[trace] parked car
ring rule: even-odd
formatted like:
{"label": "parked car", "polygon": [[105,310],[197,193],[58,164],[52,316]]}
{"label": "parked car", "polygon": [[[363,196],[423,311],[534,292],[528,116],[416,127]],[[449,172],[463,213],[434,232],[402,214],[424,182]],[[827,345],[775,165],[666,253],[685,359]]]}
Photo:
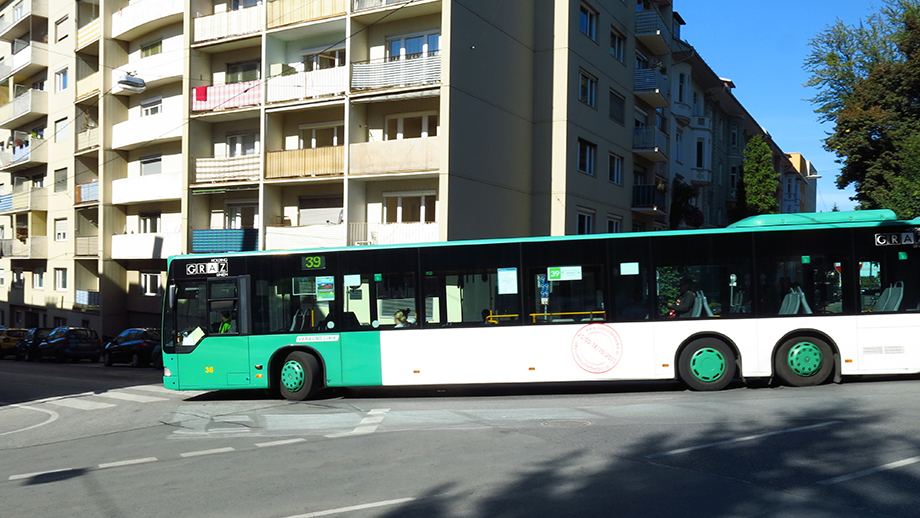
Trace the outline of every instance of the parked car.
{"label": "parked car", "polygon": [[110,366],[114,363],[128,363],[134,367],[143,367],[150,364],[154,348],[160,345],[160,330],[156,328],[130,328],[125,330],[104,346],[103,365]]}
{"label": "parked car", "polygon": [[0,331],[0,359],[8,355],[15,357],[18,344],[25,335],[27,331],[26,329],[4,329]]}
{"label": "parked car", "polygon": [[16,350],[16,359],[20,361],[24,359],[30,361],[38,359],[38,346],[53,330],[53,328],[43,328],[32,328],[27,331],[25,335],[18,344]]}
{"label": "parked car", "polygon": [[39,344],[38,351],[40,359],[53,359],[59,362],[69,359],[79,360],[84,358],[94,362],[98,362],[103,351],[102,344],[95,330],[79,327],[57,327]]}

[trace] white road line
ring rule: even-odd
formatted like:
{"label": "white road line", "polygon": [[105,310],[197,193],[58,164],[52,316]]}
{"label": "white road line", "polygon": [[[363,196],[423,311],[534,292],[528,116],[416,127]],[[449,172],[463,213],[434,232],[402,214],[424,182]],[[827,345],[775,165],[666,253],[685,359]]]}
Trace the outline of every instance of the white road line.
{"label": "white road line", "polygon": [[51,400],[45,401],[48,404],[83,410],[93,410],[117,406],[114,404],[97,402],[90,399],[86,399],[82,397],[76,398],[68,398]]}
{"label": "white road line", "polygon": [[365,504],[322,511],[286,517],[289,518],[314,518],[354,511],[374,508],[400,504],[415,501],[417,498],[403,498],[397,499]]}
{"label": "white road line", "polygon": [[818,484],[829,485],[847,481],[885,471],[909,465],[920,462],[920,456],[889,463],[884,465],[829,479],[817,482]]}
{"label": "white road line", "polygon": [[8,480],[12,481],[17,480],[25,479],[49,474],[71,471],[75,470],[75,468],[65,468],[61,469],[53,470],[31,473],[27,474],[23,474],[10,476]]}
{"label": "white road line", "polygon": [[302,438],[294,438],[296,439],[281,440],[269,442],[261,443],[255,443],[255,447],[267,447],[283,445],[291,444],[306,441]]}
{"label": "white road line", "polygon": [[249,416],[243,415],[236,416],[216,416],[211,418],[215,422],[251,422],[252,420]]}
{"label": "white road line", "polygon": [[107,391],[95,395],[99,397],[142,403],[147,403],[161,401],[168,401],[168,398],[157,397],[135,394],[125,392]]}
{"label": "white road line", "polygon": [[378,427],[378,426],[383,420],[386,414],[391,409],[387,408],[388,409],[373,409],[368,412],[368,417],[363,418],[359,426],[350,432],[326,435],[327,438],[335,438],[349,436],[368,434],[373,433]]}
{"label": "white road line", "polygon": [[47,420],[43,422],[20,429],[0,433],[0,436],[22,432],[46,425],[58,419],[59,415],[58,413],[51,410],[36,408],[30,406],[19,404],[8,404],[0,402],[0,404],[4,404],[9,405],[4,408],[19,408],[41,412],[49,414],[49,416]]}
{"label": "white road line", "polygon": [[225,447],[227,448],[222,448],[207,450],[183,453],[182,452],[181,457],[192,457],[197,456],[214,454],[235,451],[234,447]]}
{"label": "white road line", "polygon": [[839,423],[843,421],[831,421],[813,425],[755,435],[743,437],[735,439],[721,441],[690,447],[678,449],[646,456],[647,459],[652,459],[718,446],[737,443],[783,434],[807,430]]}
{"label": "white road line", "polygon": [[156,457],[149,457],[147,458],[135,459],[129,460],[112,462],[108,463],[103,463],[98,466],[101,469],[131,465],[152,462],[158,461]]}
{"label": "white road line", "polygon": [[140,390],[148,392],[160,393],[165,394],[178,394],[178,391],[171,390],[166,388],[162,385],[138,385],[140,386],[124,387],[127,389],[136,390]]}

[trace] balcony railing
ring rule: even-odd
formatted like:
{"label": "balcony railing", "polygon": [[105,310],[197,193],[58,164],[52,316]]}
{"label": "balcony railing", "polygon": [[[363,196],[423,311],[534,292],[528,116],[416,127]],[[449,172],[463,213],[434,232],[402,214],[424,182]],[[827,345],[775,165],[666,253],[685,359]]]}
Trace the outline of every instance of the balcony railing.
{"label": "balcony railing", "polygon": [[75,239],[75,255],[80,256],[98,256],[98,236],[77,236]]}
{"label": "balcony railing", "polygon": [[632,210],[640,212],[659,215],[666,212],[666,205],[665,193],[660,190],[656,185],[633,185]]}
{"label": "balcony railing", "polygon": [[319,224],[294,227],[266,227],[266,250],[282,250],[346,246],[346,227],[342,224]]}
{"label": "balcony railing", "polygon": [[634,86],[634,94],[639,97],[652,106],[656,108],[664,107],[668,105],[668,87],[666,77],[661,73],[659,69],[635,69]]}
{"label": "balcony railing", "polygon": [[350,157],[349,174],[369,174],[414,171],[435,171],[440,169],[440,150],[438,137],[429,137],[375,142],[351,144],[349,148]]}
{"label": "balcony railing", "polygon": [[79,48],[98,39],[101,33],[101,18],[97,18],[77,30],[76,46]]}
{"label": "balcony railing", "polygon": [[9,60],[0,64],[0,81],[4,81],[10,76],[15,74],[19,77],[26,77],[31,76],[40,71],[48,67],[48,59],[47,44],[43,43],[30,41],[16,40],[12,46],[12,54]]}
{"label": "balcony railing", "polygon": [[282,26],[313,20],[342,15],[346,14],[348,0],[275,0],[267,2],[267,24],[269,29]]}
{"label": "balcony railing", "polygon": [[310,149],[276,151],[268,152],[266,158],[266,171],[265,175],[266,179],[281,178],[297,178],[336,175],[344,174],[344,146]]}
{"label": "balcony railing", "polygon": [[101,78],[100,72],[96,72],[76,82],[76,96],[78,100],[100,90]]}
{"label": "balcony railing", "polygon": [[691,169],[690,181],[692,185],[706,186],[712,183],[712,171],[708,169],[696,168]]}
{"label": "balcony railing", "polygon": [[693,115],[690,121],[690,127],[693,129],[697,129],[709,131],[712,131],[711,117],[705,117],[707,116]]}
{"label": "balcony railing", "polygon": [[132,39],[125,34],[145,24],[151,30],[159,25],[151,26],[158,21],[173,16],[181,17],[183,12],[184,0],[135,0],[111,15],[112,37],[117,39],[125,35],[125,39]]}
{"label": "balcony railing", "polygon": [[125,204],[180,199],[182,191],[182,178],[180,173],[163,173],[157,174],[125,178],[112,181],[112,204]]}
{"label": "balcony railing", "polygon": [[200,86],[192,89],[192,111],[204,111],[221,110],[262,104],[262,80],[255,80],[246,82],[214,86]]}
{"label": "balcony railing", "polygon": [[46,91],[30,89],[23,94],[17,97],[11,102],[0,106],[0,128],[7,129],[13,129],[22,125],[30,122],[48,114],[48,95]]}
{"label": "balcony railing", "polygon": [[79,290],[75,290],[75,295],[74,306],[91,310],[99,308],[100,300],[100,295],[98,290]]}
{"label": "balcony railing", "polygon": [[200,17],[194,19],[194,43],[216,40],[249,34],[260,31],[264,25],[262,4],[250,7],[222,12]]}
{"label": "balcony railing", "polygon": [[371,9],[388,5],[399,4],[408,2],[412,0],[354,0],[354,11],[357,12],[363,10]]}
{"label": "balcony railing", "polygon": [[31,28],[27,18],[33,14],[44,17],[48,17],[48,0],[23,0],[19,2],[7,2],[7,8],[0,12],[0,39],[6,41],[10,41],[14,38],[19,37],[27,33]]}
{"label": "balcony railing", "polygon": [[352,88],[356,90],[363,90],[436,84],[441,81],[441,56],[437,53],[430,53],[399,59],[386,59],[352,64]]}
{"label": "balcony railing", "polygon": [[13,151],[0,153],[0,169],[7,171],[22,169],[39,164],[47,163],[48,147],[43,139],[31,136],[30,134],[22,132],[15,132],[12,147],[7,147]]}
{"label": "balcony railing", "polygon": [[343,66],[307,72],[298,72],[291,74],[271,77],[267,83],[267,102],[278,102],[316,98],[343,94],[347,89],[347,68]]}
{"label": "balcony railing", "polygon": [[[112,148],[121,150],[126,149],[133,149],[141,145],[154,141],[162,142],[181,139],[183,127],[181,116],[174,110],[168,111],[169,106],[164,106],[166,113],[132,119],[114,124],[112,130]],[[180,108],[182,104],[175,102],[169,102],[173,99],[166,99],[163,104],[172,105],[176,108]]]}
{"label": "balcony railing", "polygon": [[75,151],[78,152],[84,151],[94,147],[98,147],[100,138],[100,130],[97,126],[92,128],[89,128],[76,134],[76,146]]}
{"label": "balcony railing", "polygon": [[668,136],[656,127],[647,126],[634,129],[633,146],[633,152],[651,160],[657,162],[662,161],[667,159],[669,153],[668,146]]}
{"label": "balcony railing", "polygon": [[84,203],[88,202],[99,201],[99,182],[90,182],[88,183],[80,184],[76,185],[76,189],[74,203]]}
{"label": "balcony railing", "polygon": [[643,10],[636,13],[636,38],[651,50],[656,55],[668,54],[671,40],[671,36],[669,28],[662,19],[657,10]]}
{"label": "balcony railing", "polygon": [[437,242],[439,238],[439,227],[437,223],[429,222],[389,223],[369,223],[359,222],[349,223],[348,236],[348,246],[382,244],[403,244]]}
{"label": "balcony railing", "polygon": [[0,240],[0,252],[5,257],[11,257],[41,259],[46,259],[48,255],[47,250],[47,236],[32,236],[21,239],[4,239]]}
{"label": "balcony railing", "polygon": [[112,236],[112,245],[111,254],[113,259],[164,259],[172,255],[178,255],[181,251],[181,234],[177,232],[169,232],[167,233],[149,233],[116,235]]}
{"label": "balcony railing", "polygon": [[[113,87],[111,92],[117,95],[133,95],[137,92],[131,92],[122,88],[118,83],[125,74],[125,69],[133,71],[136,77],[145,81],[148,90],[164,84],[181,81],[183,70],[183,61],[177,60],[171,53],[167,52],[131,61],[122,67],[111,70]],[[176,107],[181,114],[181,105]]]}
{"label": "balcony railing", "polygon": [[39,188],[24,192],[0,195],[0,212],[38,210],[47,210],[47,188]]}
{"label": "balcony railing", "polygon": [[258,250],[259,234],[259,229],[251,228],[244,228],[240,229],[192,229],[192,253],[214,253],[248,251]]}
{"label": "balcony railing", "polygon": [[195,183],[243,181],[258,181],[260,173],[259,168],[262,155],[254,154],[234,157],[204,158],[196,158],[195,163]]}

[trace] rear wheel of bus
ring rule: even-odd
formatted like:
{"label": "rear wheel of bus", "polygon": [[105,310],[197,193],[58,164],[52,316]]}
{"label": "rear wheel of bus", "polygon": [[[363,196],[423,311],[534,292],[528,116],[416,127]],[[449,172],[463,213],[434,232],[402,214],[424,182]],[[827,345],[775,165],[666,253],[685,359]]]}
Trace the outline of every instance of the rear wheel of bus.
{"label": "rear wheel of bus", "polygon": [[819,385],[826,381],[834,369],[834,357],[830,346],[823,340],[810,336],[795,337],[785,341],[777,350],[774,362],[774,370],[781,380],[789,385],[799,387]]}
{"label": "rear wheel of bus", "polygon": [[701,391],[710,391],[723,389],[733,380],[736,370],[736,356],[730,347],[722,341],[712,338],[703,338],[692,341],[681,353],[678,362],[678,368],[681,380],[691,389]]}
{"label": "rear wheel of bus", "polygon": [[294,351],[287,355],[280,369],[277,384],[281,396],[288,400],[301,401],[307,399],[314,393],[317,379],[320,371],[318,362],[314,356],[302,351]]}

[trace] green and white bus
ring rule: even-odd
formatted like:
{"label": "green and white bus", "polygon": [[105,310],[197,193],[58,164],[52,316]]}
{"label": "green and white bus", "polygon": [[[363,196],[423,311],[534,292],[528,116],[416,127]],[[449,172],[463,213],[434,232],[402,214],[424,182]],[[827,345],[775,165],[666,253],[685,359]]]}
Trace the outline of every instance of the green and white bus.
{"label": "green and white bus", "polygon": [[[271,389],[292,400],[304,400],[325,387],[446,385],[679,379],[694,390],[718,390],[735,379],[772,378],[793,386],[816,385],[848,375],[920,373],[920,220],[898,221],[893,212],[885,210],[757,216],[721,229],[489,240],[403,245],[177,256],[170,258],[163,319],[164,384],[175,390]],[[678,319],[668,310],[679,296],[685,300]]]}

